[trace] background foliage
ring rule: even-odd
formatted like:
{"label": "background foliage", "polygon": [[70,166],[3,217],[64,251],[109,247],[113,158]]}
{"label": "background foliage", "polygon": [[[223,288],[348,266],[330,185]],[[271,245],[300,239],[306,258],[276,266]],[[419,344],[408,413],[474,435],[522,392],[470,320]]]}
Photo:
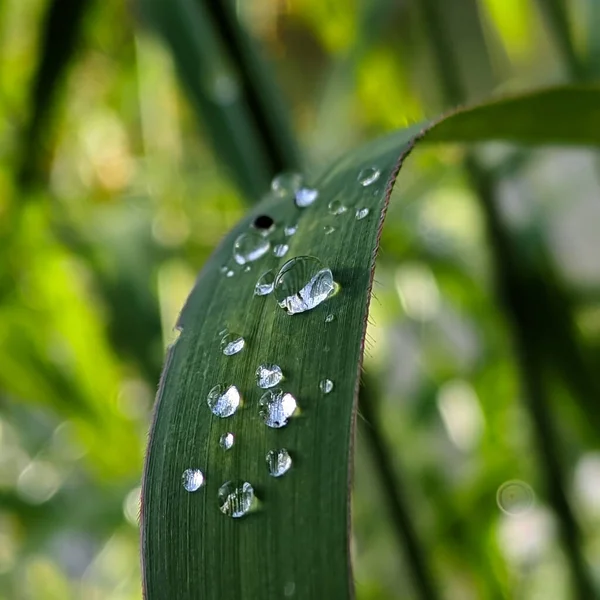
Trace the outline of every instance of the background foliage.
{"label": "background foliage", "polygon": [[[178,312],[199,270],[218,241],[247,210],[236,179],[212,151],[215,134],[181,90],[169,50],[141,21],[141,6],[115,3],[73,3],[73,56],[67,32],[53,32],[50,54],[44,48],[54,2],[6,0],[0,5],[0,392],[0,599],[140,599],[137,516],[142,453],[162,357]],[[378,268],[365,367],[378,391],[377,405],[389,462],[399,477],[430,567],[447,598],[569,598],[568,568],[546,500],[529,417],[524,410],[510,331],[494,291],[481,210],[462,168],[464,148],[431,145],[412,156],[392,197]],[[365,139],[446,110],[422,11],[427,2],[316,0],[282,3],[255,0],[238,4],[241,16],[268,56],[290,112],[308,172]],[[598,370],[600,355],[600,252],[597,154],[584,150],[530,150],[499,143],[477,148],[480,160],[498,175],[499,209],[523,258],[535,263],[542,247],[557,272],[589,361]],[[600,69],[599,8],[593,0],[568,3],[567,40],[547,7],[556,3],[519,0],[457,0],[447,6],[444,22],[470,102],[493,92],[524,90],[542,85],[595,78]],[[354,565],[358,600],[416,597],[405,557],[394,534],[368,444],[370,424],[359,419],[354,497]],[[582,412],[572,398],[573,391],[555,375],[550,410],[558,425],[569,496],[584,533],[582,550],[596,578],[600,577],[600,458],[597,429],[589,426],[593,411]],[[527,481],[537,495],[534,508],[521,518],[507,517],[496,504],[497,488],[511,478]],[[236,101],[236,78],[218,64],[201,87],[216,105]],[[35,84],[39,64],[60,64],[63,45],[69,68],[56,83]],[[588,395],[590,410],[598,396]]]}

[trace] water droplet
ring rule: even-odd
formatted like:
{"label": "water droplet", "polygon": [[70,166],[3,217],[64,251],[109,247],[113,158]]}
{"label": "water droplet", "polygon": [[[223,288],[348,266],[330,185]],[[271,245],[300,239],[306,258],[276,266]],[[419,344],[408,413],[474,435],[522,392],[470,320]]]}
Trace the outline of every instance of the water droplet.
{"label": "water droplet", "polygon": [[319,386],[320,390],[325,394],[329,394],[333,389],[334,385],[333,383],[334,382],[329,379],[324,379],[320,381]]}
{"label": "water droplet", "polygon": [[521,515],[527,512],[533,505],[535,497],[533,490],[526,482],[519,480],[511,480],[502,484],[497,492],[497,503],[499,507],[504,513],[514,516]]}
{"label": "water droplet", "polygon": [[284,231],[285,236],[290,237],[294,235],[297,232],[298,226],[297,224],[293,225],[285,226]]}
{"label": "water droplet", "polygon": [[275,176],[271,183],[271,188],[274,194],[280,197],[292,196],[299,190],[302,185],[303,179],[299,173],[290,172],[286,172]]}
{"label": "water droplet", "polygon": [[243,516],[248,513],[251,509],[255,499],[254,490],[252,486],[249,482],[241,481],[227,481],[218,489],[218,497],[219,507],[222,513],[233,518],[238,518]]}
{"label": "water droplet", "polygon": [[325,235],[328,235],[334,232],[335,230],[335,228],[329,225],[327,225],[323,227],[323,228]]}
{"label": "water droplet", "polygon": [[290,418],[296,410],[297,406],[295,398],[289,393],[284,393],[280,388],[269,391],[262,395],[259,402],[260,408],[259,413],[268,427],[279,428],[285,426]]}
{"label": "water droplet", "polygon": [[234,444],[234,436],[232,432],[228,432],[221,435],[219,440],[219,444],[222,449],[227,450],[231,449]]}
{"label": "water droplet", "polygon": [[226,277],[230,278],[234,276],[235,274],[233,270],[228,270],[226,273]]}
{"label": "water droplet", "polygon": [[273,291],[275,278],[275,274],[273,270],[269,270],[261,275],[257,282],[255,286],[255,295],[260,296],[268,295]]}
{"label": "water droplet", "polygon": [[356,211],[355,216],[356,220],[361,220],[365,218],[369,213],[370,212],[368,208],[364,207],[365,208],[358,208]]}
{"label": "water droplet", "polygon": [[284,256],[288,252],[289,248],[290,247],[286,244],[278,244],[273,248],[273,253],[276,257],[280,258]]}
{"label": "water droplet", "polygon": [[283,376],[281,368],[275,364],[261,364],[256,371],[256,375],[257,387],[265,389],[270,388],[275,386],[282,380]]}
{"label": "water droplet", "polygon": [[257,229],[263,233],[263,235],[268,233],[272,229],[275,224],[273,218],[268,215],[258,215],[253,222],[253,227]]}
{"label": "water droplet", "polygon": [[258,260],[267,253],[270,248],[270,242],[257,232],[242,233],[235,241],[233,249],[233,256],[236,262],[241,265]]}
{"label": "water droplet", "polygon": [[245,341],[243,337],[238,334],[234,333],[228,333],[224,335],[221,341],[221,348],[224,355],[229,356],[234,355],[238,353],[243,349],[245,345]]}
{"label": "water droplet", "polygon": [[229,328],[225,327],[217,334],[220,336],[224,336],[227,332],[228,334],[228,329]]}
{"label": "water droplet", "polygon": [[279,477],[285,474],[292,466],[292,459],[285,447],[280,449],[267,451],[266,460],[267,465],[270,476]]}
{"label": "water droplet", "polygon": [[227,265],[222,265],[220,268],[220,272],[224,274],[227,273],[227,272],[229,269]]}
{"label": "water droplet", "polygon": [[336,216],[342,214],[347,211],[347,207],[339,200],[333,200],[328,204],[329,213]]}
{"label": "water droplet", "polygon": [[358,181],[364,188],[372,184],[378,180],[381,174],[380,170],[375,167],[368,167],[361,170],[358,176]]}
{"label": "water droplet", "polygon": [[243,271],[246,272],[250,272],[251,270],[251,265],[248,264],[244,266]]}
{"label": "water droplet", "polygon": [[328,314],[325,319],[325,323],[329,323],[333,321],[335,318],[336,317],[332,314]]}
{"label": "water droplet", "polygon": [[295,197],[295,202],[298,207],[304,208],[309,206],[313,204],[318,197],[319,194],[317,189],[312,188],[302,187],[296,192]]}
{"label": "water droplet", "polygon": [[287,597],[291,597],[295,594],[296,586],[294,582],[290,581],[285,584],[284,589],[284,596]]}
{"label": "water droplet", "polygon": [[222,384],[218,384],[211,389],[207,397],[208,406],[215,415],[221,417],[228,417],[234,414],[237,410],[241,401],[241,397],[238,389],[235,385],[227,386]]}
{"label": "water droplet", "polygon": [[291,315],[313,309],[327,299],[330,295],[334,293],[335,287],[331,270],[324,265],[317,258],[309,256],[300,256],[287,261],[282,267],[277,275],[274,285],[274,291],[277,302],[287,313]]}
{"label": "water droplet", "polygon": [[186,469],[182,475],[182,484],[186,491],[190,492],[194,492],[203,486],[205,478],[201,470],[197,469]]}

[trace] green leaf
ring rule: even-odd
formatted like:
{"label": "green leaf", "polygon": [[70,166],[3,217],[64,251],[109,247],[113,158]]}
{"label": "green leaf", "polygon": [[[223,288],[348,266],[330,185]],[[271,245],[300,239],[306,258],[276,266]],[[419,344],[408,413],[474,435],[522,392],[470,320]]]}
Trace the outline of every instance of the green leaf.
{"label": "green leaf", "polygon": [[[158,394],[145,468],[142,504],[142,543],[144,584],[148,600],[167,598],[190,599],[281,598],[293,588],[297,599],[351,598],[353,585],[349,560],[349,496],[356,401],[373,270],[382,224],[393,183],[405,157],[422,135],[416,127],[389,135],[346,155],[314,182],[320,196],[312,206],[299,210],[290,198],[265,197],[222,242],[202,272],[180,318],[181,335],[168,354]],[[599,91],[562,89],[494,102],[447,117],[426,134],[433,140],[512,139],[541,142],[600,143],[592,125],[599,117],[591,100]],[[313,310],[291,316],[278,307],[273,296],[254,296],[255,281],[266,269],[278,269],[288,258],[300,255],[314,255],[330,267],[341,290]],[[284,372],[283,389],[295,395],[302,412],[281,429],[268,429],[257,415],[261,391],[255,385],[255,369],[263,362],[278,363]],[[253,263],[249,272],[232,263],[232,247],[237,236],[248,231],[258,215],[272,216],[277,226],[268,238],[272,244],[289,243],[286,258],[277,259],[271,254]],[[216,495],[223,482],[238,479],[252,483],[260,503],[258,510],[237,520],[220,513]],[[205,398],[215,384],[236,384],[244,399],[243,408],[225,420],[211,414]],[[264,458],[269,449],[287,447],[295,464],[280,480],[269,477]],[[244,336],[247,346],[233,357],[221,354],[219,332],[225,327]],[[195,493],[185,492],[180,477],[186,468],[201,468],[207,483]],[[379,179],[365,187],[358,182],[360,170],[373,167],[380,171]],[[229,430],[236,436],[236,443],[227,453],[219,447],[219,436]],[[547,120],[549,103],[551,114],[574,116],[568,129]],[[334,217],[327,206],[336,199],[348,209]],[[323,395],[318,383],[326,377],[334,382],[333,392]],[[283,226],[298,224],[297,234],[284,238]],[[356,220],[356,209],[369,208],[366,218]],[[226,277],[221,267],[234,270],[234,277]],[[572,103],[559,108],[558,99]],[[326,315],[333,314],[335,320],[325,323]],[[512,113],[514,121],[505,137]]]}

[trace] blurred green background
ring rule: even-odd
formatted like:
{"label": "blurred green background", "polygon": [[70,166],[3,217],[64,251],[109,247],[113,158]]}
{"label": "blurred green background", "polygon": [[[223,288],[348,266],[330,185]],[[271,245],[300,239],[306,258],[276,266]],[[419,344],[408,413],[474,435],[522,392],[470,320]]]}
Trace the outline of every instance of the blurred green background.
{"label": "blurred green background", "polygon": [[[82,11],[67,69],[47,94],[36,92],[35,77],[43,52],[48,0],[3,0],[0,13],[0,600],[87,599],[139,600],[138,501],[143,452],[163,355],[179,310],[207,256],[247,207],[227,161],[215,154],[204,121],[181,88],[169,49],[144,21],[143,2],[63,2]],[[494,293],[481,210],[462,170],[463,147],[428,146],[412,156],[393,194],[376,276],[365,367],[378,384],[380,421],[420,539],[445,599],[570,599],[568,570],[553,514],[546,504],[529,417],[524,409],[512,339]],[[239,15],[273,66],[269,72],[280,88],[309,173],[368,138],[445,111],[418,0],[246,0],[238,3]],[[498,171],[500,211],[524,257],[544,247],[565,289],[589,364],[600,372],[600,217],[598,155],[585,149],[518,149],[505,144],[489,144],[477,149],[484,164]],[[495,92],[511,92],[584,78],[562,50],[542,8],[535,0],[454,0],[440,4],[471,102]],[[415,598],[408,569],[392,527],[365,436],[366,422],[359,418],[353,503],[353,557],[358,600]],[[596,580],[600,579],[600,434],[556,377],[550,410],[558,426],[570,500],[583,530],[583,553]],[[566,3],[573,44],[589,79],[600,73],[600,2],[576,0]],[[217,105],[235,101],[237,84],[230,71],[212,71],[208,88]],[[527,511],[510,494],[497,503],[498,488],[514,478],[526,482],[535,498]],[[45,113],[32,130],[36,106]]]}

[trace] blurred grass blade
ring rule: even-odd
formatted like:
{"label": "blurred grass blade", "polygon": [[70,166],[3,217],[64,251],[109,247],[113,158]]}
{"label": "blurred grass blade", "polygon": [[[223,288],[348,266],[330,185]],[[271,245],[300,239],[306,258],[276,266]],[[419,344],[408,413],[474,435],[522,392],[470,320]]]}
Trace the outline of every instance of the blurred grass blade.
{"label": "blurred grass blade", "polygon": [[17,172],[18,178],[22,185],[27,185],[40,176],[42,168],[45,130],[55,98],[75,50],[78,36],[86,11],[91,4],[90,0],[53,0],[48,6],[44,17],[38,50],[39,61],[33,81],[30,99],[29,117],[23,137],[24,143]]}
{"label": "blurred grass blade", "polygon": [[[400,166],[421,135],[417,127],[389,135],[344,156],[315,182],[320,195],[312,206],[299,210],[291,199],[268,196],[230,232],[205,266],[179,318],[180,337],[168,353],[159,390],[145,468],[142,499],[142,543],[144,588],[148,600],[168,598],[188,599],[283,598],[291,589],[298,599],[351,598],[353,586],[349,561],[349,490],[352,441],[365,328],[376,251],[389,196]],[[561,89],[495,102],[449,116],[446,121],[428,126],[430,138],[459,141],[476,133],[479,139],[503,139],[510,106],[515,107],[516,123],[511,132],[515,139],[545,143],[557,141],[542,105],[567,98],[561,117],[573,123],[571,140],[558,122],[559,141],[600,144],[600,135],[590,124],[597,116],[599,90]],[[254,296],[254,286],[259,276],[269,269],[278,269],[287,259],[300,255],[315,255],[330,268],[341,290],[312,311],[289,317],[270,296]],[[267,429],[258,416],[259,391],[254,380],[259,363],[278,363],[285,376],[282,387],[296,397],[302,413],[281,429]],[[268,238],[271,245],[286,243],[290,247],[284,259],[269,252],[246,270],[231,260],[233,243],[262,214],[271,217],[277,225]],[[217,498],[218,488],[229,479],[249,481],[261,503],[258,510],[238,520],[220,514]],[[243,408],[225,421],[213,415],[205,402],[210,389],[217,384],[237,385],[244,400]],[[281,480],[269,477],[264,460],[269,448],[288,448],[295,465]],[[225,328],[242,335],[247,343],[239,354],[225,357],[220,348],[220,332]],[[182,472],[190,467],[203,470],[207,483],[195,493],[186,492],[181,483]],[[227,453],[219,447],[219,437],[230,430],[237,441]],[[372,168],[379,172],[370,185],[359,184],[359,172]],[[318,383],[326,377],[334,382],[333,392],[324,395]],[[333,216],[329,205],[335,200],[348,208],[344,213]],[[297,234],[285,238],[283,227],[298,224]],[[505,119],[497,119],[498,111],[507,113]]]}

